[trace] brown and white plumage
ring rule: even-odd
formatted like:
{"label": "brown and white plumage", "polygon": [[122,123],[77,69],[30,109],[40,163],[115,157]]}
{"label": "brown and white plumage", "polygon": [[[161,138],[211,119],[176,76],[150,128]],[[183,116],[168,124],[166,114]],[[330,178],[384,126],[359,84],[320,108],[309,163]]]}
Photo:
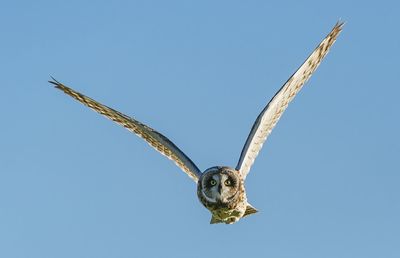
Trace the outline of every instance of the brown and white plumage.
{"label": "brown and white plumage", "polygon": [[261,112],[253,125],[242,151],[236,169],[240,171],[244,179],[245,179],[253,163],[267,138],[287,107],[290,102],[300,90],[304,84],[311,76],[326,55],[338,36],[342,29],[343,23],[339,22],[318,46],[300,67],[286,82]]}
{"label": "brown and white plumage", "polygon": [[178,147],[162,134],[135,119],[102,104],[70,88],[55,80],[49,82],[59,89],[95,111],[123,126],[143,139],[155,149],[172,160],[188,175],[197,183],[197,194],[200,201],[212,214],[211,224],[222,223],[231,224],[248,215],[254,214],[258,211],[248,203],[244,183],[248,173],[263,144],[280,118],[290,102],[300,90],[304,84],[311,76],[327,53],[341,31],[344,23],[338,23],[301,66],[280,89],[262,111],[255,121],[241,153],[239,161],[235,169],[224,166],[211,167],[202,173],[194,163]]}
{"label": "brown and white plumage", "polygon": [[159,152],[175,162],[175,164],[179,167],[191,178],[192,178],[196,183],[201,175],[201,171],[197,167],[177,146],[166,137],[155,130],[129,116],[104,105],[68,87],[57,81],[53,77],[53,81],[48,81],[56,86],[59,89],[90,108],[124,127],[137,135],[146,141],[151,146]]}

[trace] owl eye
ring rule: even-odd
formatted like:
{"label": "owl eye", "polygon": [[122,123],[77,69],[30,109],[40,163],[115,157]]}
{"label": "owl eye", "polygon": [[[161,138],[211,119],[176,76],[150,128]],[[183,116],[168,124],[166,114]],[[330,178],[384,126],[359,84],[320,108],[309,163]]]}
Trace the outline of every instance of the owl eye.
{"label": "owl eye", "polygon": [[216,180],[212,179],[211,181],[210,179],[210,184],[211,186],[215,186],[217,184]]}
{"label": "owl eye", "polygon": [[231,186],[232,184],[231,180],[228,179],[223,183],[227,186]]}

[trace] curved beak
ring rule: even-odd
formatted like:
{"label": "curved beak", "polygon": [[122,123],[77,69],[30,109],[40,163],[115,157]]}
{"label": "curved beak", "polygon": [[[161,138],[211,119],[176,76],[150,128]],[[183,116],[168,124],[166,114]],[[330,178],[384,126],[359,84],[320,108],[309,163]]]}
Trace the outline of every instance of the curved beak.
{"label": "curved beak", "polygon": [[221,194],[222,187],[221,184],[219,184],[217,189],[219,194],[220,196]]}

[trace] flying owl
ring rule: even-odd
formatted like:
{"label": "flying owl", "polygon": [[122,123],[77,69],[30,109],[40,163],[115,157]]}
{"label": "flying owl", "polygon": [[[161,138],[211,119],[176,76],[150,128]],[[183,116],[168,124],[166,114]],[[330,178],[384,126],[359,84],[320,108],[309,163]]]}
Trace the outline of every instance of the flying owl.
{"label": "flying owl", "polygon": [[85,105],[126,128],[143,139],[151,146],[159,152],[176,163],[190,178],[197,183],[197,195],[200,201],[212,214],[210,224],[219,223],[232,224],[244,217],[258,212],[247,200],[244,182],[254,161],[268,136],[286,109],[288,105],[319,65],[335,41],[342,29],[344,23],[338,22],[331,31],[299,68],[286,82],[269,102],[259,115],[253,125],[242,150],[236,168],[225,166],[216,166],[209,168],[202,172],[189,157],[182,152],[177,146],[166,137],[160,133],[135,119],[102,104],[64,85],[53,78],[50,82],[56,87]]}

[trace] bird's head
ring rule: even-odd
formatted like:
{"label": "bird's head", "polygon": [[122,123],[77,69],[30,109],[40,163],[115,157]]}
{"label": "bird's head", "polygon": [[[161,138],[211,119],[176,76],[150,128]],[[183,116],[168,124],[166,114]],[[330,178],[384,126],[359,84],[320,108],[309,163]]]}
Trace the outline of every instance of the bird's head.
{"label": "bird's head", "polygon": [[205,171],[200,178],[198,184],[198,194],[200,199],[205,199],[208,203],[227,204],[233,201],[238,198],[238,194],[240,187],[243,182],[241,178],[240,174],[237,170],[227,167],[211,167]]}

